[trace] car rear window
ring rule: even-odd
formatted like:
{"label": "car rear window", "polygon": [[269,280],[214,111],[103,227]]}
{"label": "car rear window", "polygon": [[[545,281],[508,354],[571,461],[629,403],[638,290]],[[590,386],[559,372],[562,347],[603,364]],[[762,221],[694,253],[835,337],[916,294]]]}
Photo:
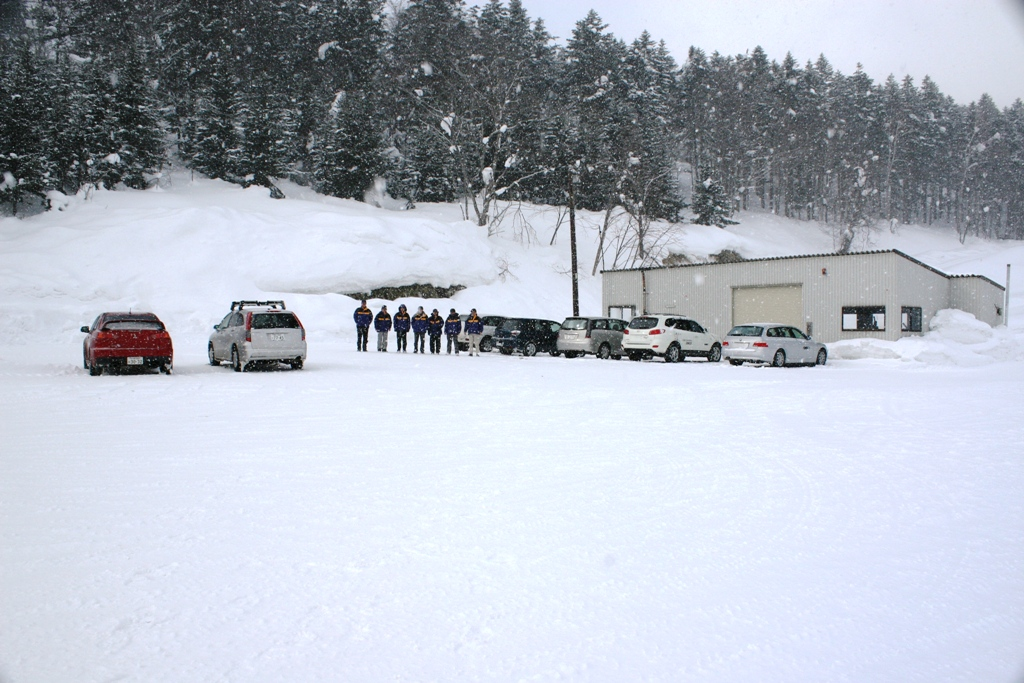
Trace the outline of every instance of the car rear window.
{"label": "car rear window", "polygon": [[499,316],[487,316],[483,318],[483,322],[485,326],[496,326],[500,325],[503,320],[503,318]]}
{"label": "car rear window", "polygon": [[252,329],[270,329],[291,328],[296,329],[300,327],[298,320],[292,313],[262,313],[253,315],[252,322]]}
{"label": "car rear window", "polygon": [[118,320],[107,322],[103,327],[104,330],[113,331],[119,330],[140,331],[160,331],[164,330],[164,326],[160,322],[149,320]]}
{"label": "car rear window", "polygon": [[763,328],[759,326],[747,325],[741,325],[733,328],[729,331],[728,336],[743,336],[760,337],[763,332]]}
{"label": "car rear window", "polygon": [[583,330],[587,329],[589,321],[585,318],[568,318],[562,324],[562,329],[571,330]]}
{"label": "car rear window", "polygon": [[523,327],[523,321],[518,319],[508,319],[502,323],[500,329],[506,331],[510,331],[521,330]]}
{"label": "car rear window", "polygon": [[631,329],[652,329],[658,326],[658,318],[654,317],[636,317],[629,323],[628,327]]}

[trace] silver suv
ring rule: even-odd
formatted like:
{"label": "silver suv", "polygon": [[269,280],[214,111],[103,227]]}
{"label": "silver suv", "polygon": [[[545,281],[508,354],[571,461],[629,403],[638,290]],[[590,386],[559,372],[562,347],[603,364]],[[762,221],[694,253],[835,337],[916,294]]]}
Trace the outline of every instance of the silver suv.
{"label": "silver suv", "polygon": [[594,354],[603,359],[614,358],[619,359],[622,355],[622,341],[627,322],[618,319],[599,317],[570,317],[563,322],[557,339],[557,349],[568,358],[589,354]]}
{"label": "silver suv", "polygon": [[304,328],[296,315],[286,308],[283,301],[234,301],[231,306],[231,310],[214,329],[209,339],[208,354],[210,364],[216,366],[225,360],[229,360],[233,369],[238,372],[249,370],[256,364],[269,364],[285,363],[296,369],[302,369],[307,351]]}

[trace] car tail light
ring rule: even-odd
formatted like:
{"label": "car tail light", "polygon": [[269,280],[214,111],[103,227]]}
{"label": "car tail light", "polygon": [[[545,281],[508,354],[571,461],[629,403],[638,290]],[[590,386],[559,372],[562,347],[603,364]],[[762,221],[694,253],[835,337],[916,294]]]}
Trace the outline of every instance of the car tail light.
{"label": "car tail light", "polygon": [[585,338],[591,338],[591,329],[588,327],[585,334]]}
{"label": "car tail light", "polygon": [[753,347],[766,348],[768,347],[768,343],[764,342],[754,342],[752,345]]}
{"label": "car tail light", "polygon": [[660,329],[654,329],[649,332],[649,335],[659,335],[663,333],[664,332]]}
{"label": "car tail light", "polygon": [[297,316],[294,316],[297,323],[298,323],[301,333],[301,340],[304,341],[306,340],[306,334],[305,329],[300,320],[299,320]]}
{"label": "car tail light", "polygon": [[624,329],[623,332],[624,335],[629,335],[630,333],[628,328],[626,329]]}
{"label": "car tail light", "polygon": [[245,339],[246,342],[251,342],[252,340],[251,328],[252,318],[252,313],[248,312],[246,315],[245,324],[245,328],[246,332]]}
{"label": "car tail light", "polygon": [[729,345],[729,342],[727,341],[723,341],[722,344],[723,347]]}
{"label": "car tail light", "polygon": [[517,336],[521,333],[520,332],[519,330],[515,330],[511,332],[512,337],[513,336]]}

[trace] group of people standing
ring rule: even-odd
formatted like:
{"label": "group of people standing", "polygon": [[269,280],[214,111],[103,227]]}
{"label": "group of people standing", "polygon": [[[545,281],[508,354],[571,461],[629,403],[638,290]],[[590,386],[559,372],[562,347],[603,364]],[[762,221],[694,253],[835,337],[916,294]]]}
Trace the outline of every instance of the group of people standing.
{"label": "group of people standing", "polygon": [[[357,351],[366,351],[371,323],[377,333],[377,352],[387,352],[389,334],[393,327],[396,335],[398,352],[407,352],[407,335],[411,330],[414,335],[414,353],[425,353],[424,344],[427,336],[430,340],[430,354],[440,354],[442,333],[447,336],[447,354],[459,354],[458,336],[463,330],[463,324],[460,316],[453,307],[447,318],[443,319],[435,308],[429,317],[421,305],[412,317],[403,303],[392,319],[385,304],[375,316],[363,299],[353,315],[357,330]],[[474,307],[465,322],[465,329],[469,342],[469,354],[479,356],[479,346],[484,326]]]}

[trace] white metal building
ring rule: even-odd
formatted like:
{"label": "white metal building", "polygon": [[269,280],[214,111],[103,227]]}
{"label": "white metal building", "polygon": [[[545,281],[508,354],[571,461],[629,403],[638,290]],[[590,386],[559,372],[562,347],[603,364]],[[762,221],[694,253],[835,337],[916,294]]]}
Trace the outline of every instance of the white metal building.
{"label": "white metal building", "polygon": [[603,306],[606,315],[627,319],[641,313],[674,313],[694,318],[718,336],[724,336],[733,325],[754,322],[779,322],[798,326],[823,343],[862,337],[875,337],[890,340],[923,332],[937,311],[948,308],[961,309],[994,326],[1003,322],[1004,287],[983,276],[949,276],[897,250],[844,254],[825,254],[748,260],[734,263],[700,264],[602,272]]}

